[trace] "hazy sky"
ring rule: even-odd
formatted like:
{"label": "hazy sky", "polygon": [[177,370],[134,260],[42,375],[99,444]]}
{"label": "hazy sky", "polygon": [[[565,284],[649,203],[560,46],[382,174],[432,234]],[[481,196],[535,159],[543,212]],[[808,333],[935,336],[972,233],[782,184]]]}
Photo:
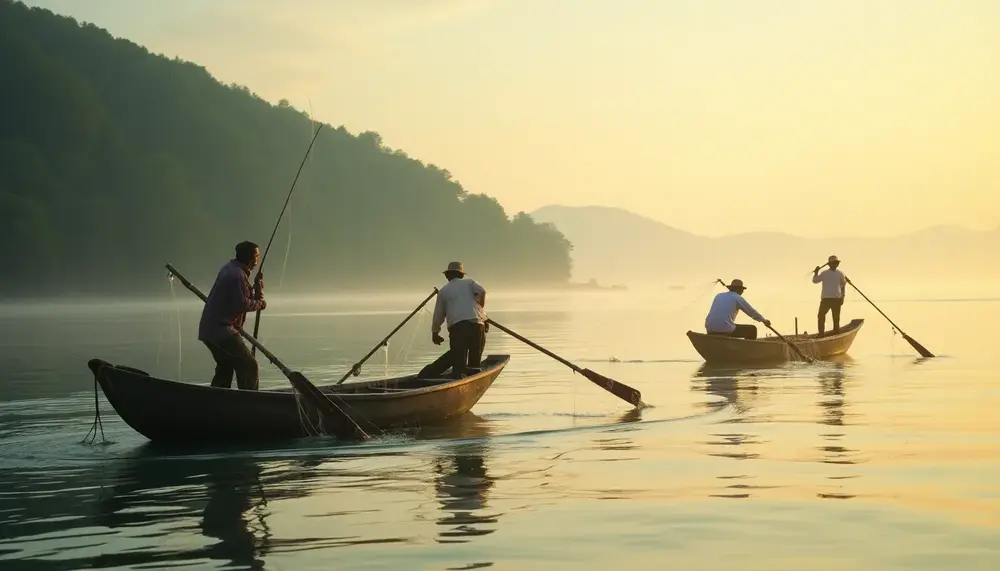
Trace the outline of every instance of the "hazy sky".
{"label": "hazy sky", "polygon": [[321,120],[354,131],[377,130],[389,146],[449,169],[468,190],[493,195],[512,213],[553,203],[621,206],[695,233],[715,235],[754,230],[778,230],[810,236],[891,234],[940,223],[992,229],[1000,224],[1000,0],[325,0],[39,0],[27,2],[98,25],[160,53],[198,62],[223,82],[240,82],[272,102],[284,97]]}

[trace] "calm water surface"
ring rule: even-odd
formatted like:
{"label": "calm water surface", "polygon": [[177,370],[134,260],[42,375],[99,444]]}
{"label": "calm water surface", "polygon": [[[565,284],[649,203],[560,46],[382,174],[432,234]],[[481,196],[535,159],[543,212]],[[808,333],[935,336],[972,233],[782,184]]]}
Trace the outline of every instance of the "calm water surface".
{"label": "calm water surface", "polygon": [[[319,438],[239,450],[210,447],[178,453],[152,449],[99,397],[107,443],[81,444],[94,418],[94,384],[85,362],[94,357],[138,367],[157,375],[206,385],[213,369],[208,352],[194,340],[198,307],[184,290],[149,303],[5,305],[0,311],[0,570],[31,570],[192,568],[197,569],[661,569],[749,570],[1000,569],[1000,351],[991,330],[1000,320],[1000,301],[985,296],[956,300],[945,295],[901,296],[865,289],[902,328],[940,356],[923,361],[864,301],[848,300],[843,317],[867,319],[848,357],[832,362],[761,369],[719,369],[705,366],[683,333],[699,329],[709,300],[705,283],[678,292],[507,296],[491,293],[489,310],[496,320],[568,358],[640,389],[650,407],[637,413],[570,370],[496,331],[489,333],[487,352],[512,354],[511,363],[472,412],[452,425],[413,436],[386,434],[369,443],[344,447]],[[409,296],[274,300],[266,313],[261,338],[272,351],[317,382],[336,380],[427,294]],[[429,342],[429,315],[422,312],[366,364],[362,378],[414,372],[440,351]],[[807,285],[787,293],[749,297],[784,332],[814,328],[815,291]],[[287,383],[273,366],[262,362],[262,386],[284,387]]]}

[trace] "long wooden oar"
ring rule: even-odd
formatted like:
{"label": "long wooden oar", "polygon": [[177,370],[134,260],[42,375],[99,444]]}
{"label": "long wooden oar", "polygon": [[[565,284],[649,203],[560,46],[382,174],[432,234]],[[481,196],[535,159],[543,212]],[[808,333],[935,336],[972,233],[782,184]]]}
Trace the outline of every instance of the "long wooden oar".
{"label": "long wooden oar", "polygon": [[350,375],[358,376],[360,373],[360,368],[380,347],[385,346],[390,338],[400,329],[436,295],[440,292],[436,286],[431,293],[399,324],[381,341],[367,354],[358,362],[353,365],[352,367],[336,384],[342,384]]}
{"label": "long wooden oar", "polygon": [[588,369],[583,369],[561,357],[523,337],[489,318],[488,322],[502,331],[565,365],[586,378],[608,392],[636,407],[642,406],[641,394],[638,390]]}
{"label": "long wooden oar", "polygon": [[[813,363],[814,359],[804,354],[795,344],[791,342],[774,329],[772,326],[765,323],[764,325],[780,339],[790,347],[806,362]],[[724,287],[728,287],[722,280],[717,278],[716,281]]]}
{"label": "long wooden oar", "polygon": [[[324,124],[320,123],[301,162],[290,189],[287,195],[286,200],[277,220],[271,236],[259,263],[257,275],[259,279],[271,245],[289,202],[301,172],[315,142]],[[253,334],[254,338],[258,336],[261,319],[261,310],[257,310],[255,314],[255,318]],[[257,346],[254,345],[251,351],[255,356]],[[258,291],[255,293],[259,299],[260,292]]]}
{"label": "long wooden oar", "polygon": [[849,284],[867,301],[892,325],[893,328],[900,332],[903,338],[923,357],[928,358],[936,356],[918,342],[904,332],[873,302],[862,292],[857,287],[850,279],[847,279],[847,283]]}
{"label": "long wooden oar", "polygon": [[[268,358],[271,363],[278,367],[294,387],[314,407],[323,415],[324,425],[332,424],[337,434],[352,433],[363,438],[369,438],[368,434],[345,412],[317,387],[313,384],[300,372],[291,370],[286,366],[272,353],[268,350],[254,337],[241,328],[239,332],[242,336]],[[167,263],[164,267],[189,290],[203,301],[207,302],[207,297],[195,286],[175,269],[171,264]]]}

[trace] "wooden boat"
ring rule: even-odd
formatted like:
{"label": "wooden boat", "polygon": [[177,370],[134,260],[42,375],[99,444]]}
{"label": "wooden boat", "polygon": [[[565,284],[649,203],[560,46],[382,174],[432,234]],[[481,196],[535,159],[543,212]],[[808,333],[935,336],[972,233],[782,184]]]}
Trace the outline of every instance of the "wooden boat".
{"label": "wooden boat", "polygon": [[[800,359],[790,347],[777,337],[767,337],[750,340],[689,331],[687,335],[696,351],[709,363],[736,363],[740,364],[763,363],[776,363]],[[849,350],[864,321],[863,319],[854,319],[835,334],[828,333],[822,336],[815,334],[789,335],[783,336],[806,355],[817,360],[843,354]]]}
{"label": "wooden boat", "polygon": [[[141,370],[93,359],[87,363],[107,399],[118,414],[130,427],[153,442],[253,442],[291,439],[315,434],[309,428],[318,425],[319,415],[296,396],[291,388],[250,391],[220,388],[156,378]],[[476,404],[509,362],[509,355],[489,355],[483,361],[480,371],[461,379],[443,378],[421,378],[416,374],[399,377],[318,387],[373,437],[379,430],[408,428],[439,424],[464,414]]]}

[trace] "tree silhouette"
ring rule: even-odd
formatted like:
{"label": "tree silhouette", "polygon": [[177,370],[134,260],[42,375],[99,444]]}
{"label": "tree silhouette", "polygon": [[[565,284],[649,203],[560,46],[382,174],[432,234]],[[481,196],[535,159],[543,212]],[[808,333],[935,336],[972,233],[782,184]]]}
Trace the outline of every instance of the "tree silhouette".
{"label": "tree silhouette", "polygon": [[[220,84],[201,66],[155,54],[99,28],[10,0],[0,0],[0,171],[0,254],[4,277],[0,282],[0,295],[160,293],[163,287],[163,263],[170,261],[206,288],[237,242],[247,238],[265,244],[314,127],[306,114],[282,100],[273,106],[242,86]],[[487,284],[563,284],[571,276],[570,244],[552,225],[537,224],[524,212],[510,217],[493,197],[470,193],[444,168],[408,157],[405,152],[387,147],[378,132],[348,133],[342,126],[322,131],[289,206],[292,223],[284,223],[275,240],[278,247],[290,228],[294,237],[284,285],[302,290],[437,284],[446,263],[457,258]]]}

